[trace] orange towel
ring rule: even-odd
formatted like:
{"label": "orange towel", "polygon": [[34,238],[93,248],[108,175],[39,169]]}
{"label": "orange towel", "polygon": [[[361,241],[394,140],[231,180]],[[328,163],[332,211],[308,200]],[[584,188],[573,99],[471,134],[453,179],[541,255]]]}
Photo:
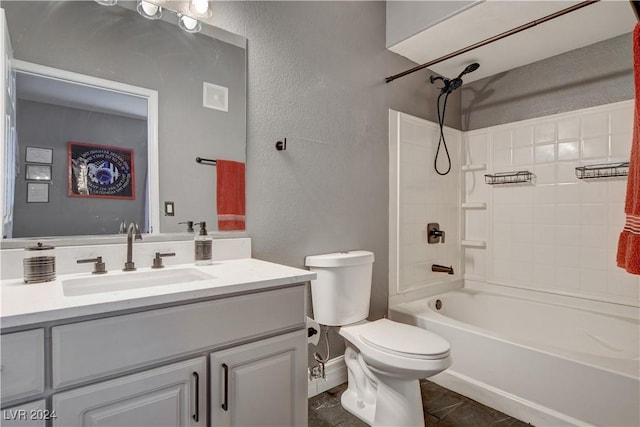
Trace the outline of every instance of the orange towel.
{"label": "orange towel", "polygon": [[619,238],[617,257],[617,265],[632,274],[640,274],[640,22],[635,27],[633,33],[633,49],[635,96],[634,125],[625,204],[626,224]]}
{"label": "orange towel", "polygon": [[245,163],[225,160],[216,160],[217,178],[217,204],[218,226],[218,230],[245,230]]}

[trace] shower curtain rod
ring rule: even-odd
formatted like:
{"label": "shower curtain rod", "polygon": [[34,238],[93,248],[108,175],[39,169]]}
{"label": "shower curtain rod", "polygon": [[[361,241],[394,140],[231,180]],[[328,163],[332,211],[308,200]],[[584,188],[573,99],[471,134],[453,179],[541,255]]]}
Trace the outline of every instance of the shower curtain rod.
{"label": "shower curtain rod", "polygon": [[[386,83],[436,64],[489,44],[533,27],[537,25],[548,21],[582,8],[598,2],[599,0],[584,1],[541,18],[522,25],[502,33],[448,54],[403,72],[386,78]],[[630,0],[632,6],[639,20],[640,20],[640,1],[634,0]]]}

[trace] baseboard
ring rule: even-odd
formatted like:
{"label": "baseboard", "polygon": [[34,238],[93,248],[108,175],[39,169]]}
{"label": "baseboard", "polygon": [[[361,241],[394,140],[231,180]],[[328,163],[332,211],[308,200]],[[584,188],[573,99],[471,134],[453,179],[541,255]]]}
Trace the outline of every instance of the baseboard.
{"label": "baseboard", "polygon": [[470,398],[482,404],[497,410],[529,424],[541,426],[581,426],[588,427],[589,424],[535,403],[521,398],[456,372],[450,369],[427,379],[441,386]]}
{"label": "baseboard", "polygon": [[344,356],[339,356],[328,361],[325,365],[325,379],[319,379],[311,380],[308,375],[308,398],[312,397],[341,384],[347,382],[347,369],[344,360]]}

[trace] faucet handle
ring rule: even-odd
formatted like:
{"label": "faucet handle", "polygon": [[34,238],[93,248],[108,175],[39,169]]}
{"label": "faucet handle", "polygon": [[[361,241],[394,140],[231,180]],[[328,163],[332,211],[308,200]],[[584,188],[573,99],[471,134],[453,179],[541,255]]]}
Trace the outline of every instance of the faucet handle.
{"label": "faucet handle", "polygon": [[155,253],[155,257],[153,260],[153,264],[151,268],[155,269],[164,268],[164,266],[162,263],[162,258],[164,257],[175,256],[175,253],[163,253],[157,252]]}
{"label": "faucet handle", "polygon": [[427,243],[431,244],[436,243],[445,243],[445,231],[441,230],[439,223],[429,223],[427,226]]}
{"label": "faucet handle", "polygon": [[77,261],[78,264],[87,263],[95,263],[94,265],[94,269],[91,274],[102,274],[107,273],[105,266],[105,264],[102,260],[102,256],[99,256],[95,258],[82,259],[78,260]]}

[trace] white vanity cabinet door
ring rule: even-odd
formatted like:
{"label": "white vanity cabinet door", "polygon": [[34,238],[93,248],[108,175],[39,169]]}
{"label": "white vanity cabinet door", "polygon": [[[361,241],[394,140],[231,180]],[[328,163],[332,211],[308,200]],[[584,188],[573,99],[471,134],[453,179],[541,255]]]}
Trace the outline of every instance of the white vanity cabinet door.
{"label": "white vanity cabinet door", "polygon": [[298,331],[217,352],[211,354],[211,426],[276,426],[278,427],[307,425],[307,379],[306,375],[307,355],[306,331]]}
{"label": "white vanity cabinet door", "polygon": [[39,401],[27,403],[9,408],[4,408],[2,411],[2,417],[0,424],[3,427],[45,427],[47,419],[53,419],[55,414],[46,410],[46,405],[45,400],[39,400]]}
{"label": "white vanity cabinet door", "polygon": [[0,335],[0,376],[2,403],[20,398],[24,398],[44,392],[44,329],[36,329],[28,331]]}
{"label": "white vanity cabinet door", "polygon": [[53,410],[57,414],[52,426],[131,427],[192,426],[207,426],[206,395],[206,357],[202,357],[107,381],[53,395]]}

